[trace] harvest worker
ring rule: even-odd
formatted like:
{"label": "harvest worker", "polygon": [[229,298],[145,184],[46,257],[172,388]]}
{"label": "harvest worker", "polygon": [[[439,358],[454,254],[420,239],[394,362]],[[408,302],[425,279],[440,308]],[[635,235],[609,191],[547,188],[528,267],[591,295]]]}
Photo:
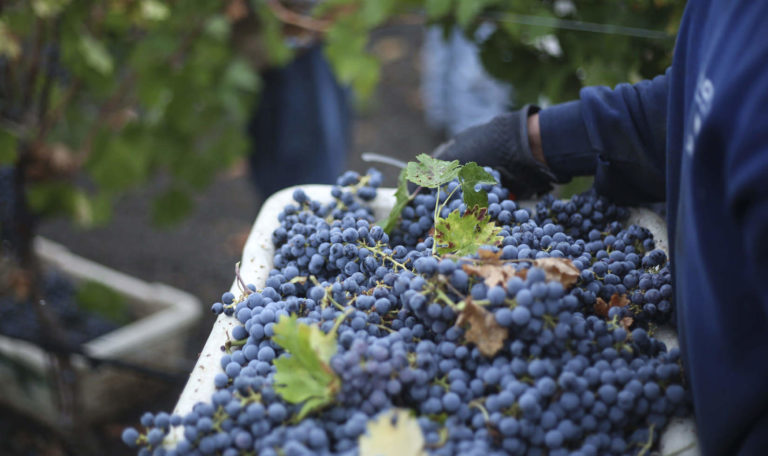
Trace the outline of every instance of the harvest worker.
{"label": "harvest worker", "polygon": [[438,152],[440,158],[476,162],[499,169],[507,186],[520,197],[549,190],[552,182],[564,182],[578,175],[594,175],[596,191],[624,204],[666,201],[668,227],[676,294],[676,309],[682,356],[693,399],[700,443],[706,455],[764,455],[768,453],[768,80],[767,2],[740,0],[690,0],[687,5],[679,31],[672,65],[664,75],[632,85],[622,83],[615,88],[589,87],[581,91],[579,100],[541,110],[531,105],[462,132]]}

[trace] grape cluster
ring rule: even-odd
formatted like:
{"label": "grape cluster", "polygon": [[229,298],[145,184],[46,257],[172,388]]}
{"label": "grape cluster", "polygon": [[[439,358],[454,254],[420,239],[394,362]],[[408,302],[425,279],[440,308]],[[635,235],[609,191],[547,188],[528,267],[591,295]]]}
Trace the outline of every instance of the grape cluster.
{"label": "grape cluster", "polygon": [[594,188],[584,193],[574,196],[568,201],[559,200],[552,195],[545,195],[536,205],[536,221],[539,225],[549,222],[557,224],[563,227],[566,233],[576,238],[584,238],[593,230],[603,231],[611,221],[624,221],[628,216],[628,211],[624,208],[611,203],[607,198],[597,195]]}
{"label": "grape cluster", "polygon": [[12,222],[15,216],[16,193],[15,192],[16,183],[15,178],[15,169],[10,166],[0,166],[0,241],[9,245],[15,244],[16,240],[16,236],[13,230]]}
{"label": "grape cluster", "polygon": [[[258,454],[262,455],[357,454],[358,438],[366,432],[368,420],[393,407],[411,409],[417,416],[429,453],[438,455],[539,454],[560,455],[637,454],[652,447],[671,416],[691,413],[677,349],[669,350],[652,336],[653,325],[669,320],[671,291],[665,254],[654,247],[649,231],[636,226],[623,227],[620,222],[627,213],[592,194],[577,197],[572,207],[547,198],[534,213],[505,198],[508,193],[500,185],[487,186],[490,217],[500,228],[500,246],[490,246],[501,264],[513,267],[514,275],[491,284],[468,267],[480,261],[477,256],[435,258],[431,231],[436,200],[445,203],[441,216],[467,209],[455,181],[438,191],[420,190],[403,211],[400,223],[390,235],[374,224],[371,212],[364,203],[375,197],[381,174],[344,173],[332,190],[335,201],[326,205],[313,201],[301,190],[294,191],[294,201],[279,214],[280,227],[273,232],[274,266],[260,291],[250,284],[239,297],[227,292],[211,311],[232,316],[242,324],[233,328],[228,352],[221,357],[222,372],[215,377],[216,394],[185,416],[146,413],[141,419],[144,433],[130,427],[123,432],[124,443],[144,454]],[[341,382],[332,404],[296,421],[300,406],[288,402],[275,392],[275,360],[286,354],[274,340],[276,322],[288,314],[337,336],[338,350],[329,365]],[[469,303],[484,309],[507,335],[501,347],[489,355],[456,320]],[[571,288],[551,279],[533,260],[545,258],[569,258],[580,271],[578,281]],[[173,426],[183,426],[183,439],[166,448],[161,443]],[[618,296],[627,301],[600,311],[599,304],[616,302]],[[582,219],[559,217],[578,212]]]}
{"label": "grape cluster", "polygon": [[[56,271],[47,271],[42,278],[42,294],[45,299],[46,309],[56,320],[64,331],[68,343],[72,346],[77,346],[87,341],[116,329],[118,325],[96,314],[81,309],[77,303],[75,285],[66,277]],[[38,319],[34,306],[31,302],[18,300],[12,293],[12,289],[0,295],[0,334],[36,343],[44,341],[43,327]]]}

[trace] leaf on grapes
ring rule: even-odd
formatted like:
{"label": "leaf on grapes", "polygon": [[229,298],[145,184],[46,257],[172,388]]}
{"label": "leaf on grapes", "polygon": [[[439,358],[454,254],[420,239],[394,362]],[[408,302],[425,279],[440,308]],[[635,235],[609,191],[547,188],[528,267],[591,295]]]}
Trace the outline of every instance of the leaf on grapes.
{"label": "leaf on grapes", "polygon": [[479,249],[477,253],[478,257],[478,260],[484,264],[500,264],[504,261],[501,258],[502,253],[501,249],[495,252],[489,249]]}
{"label": "leaf on grapes", "polygon": [[463,200],[467,207],[472,207],[476,205],[480,207],[488,207],[488,198],[486,191],[475,191],[476,184],[490,184],[492,185],[497,183],[491,174],[487,172],[480,166],[473,162],[468,162],[461,169],[458,176],[460,180],[463,194]]}
{"label": "leaf on grapes", "polygon": [[567,289],[574,285],[578,280],[580,273],[579,269],[573,264],[572,260],[564,258],[553,258],[543,258],[534,260],[533,265],[543,270],[546,275],[546,280],[559,282]]}
{"label": "leaf on grapes", "polygon": [[425,441],[420,427],[417,420],[407,410],[394,408],[382,413],[375,418],[368,421],[366,432],[360,436],[358,441],[360,456],[426,456],[424,449]]}
{"label": "leaf on grapes", "polygon": [[300,420],[313,411],[331,403],[340,387],[340,380],[330,366],[330,360],[337,350],[336,332],[326,334],[316,325],[308,325],[298,322],[296,314],[289,316],[282,316],[275,326],[273,340],[283,348],[290,356],[282,356],[274,361],[276,372],[274,378],[276,391],[286,401],[295,404],[304,403],[296,418]]}
{"label": "leaf on grapes", "polygon": [[396,200],[389,214],[385,220],[382,220],[377,223],[388,235],[396,227],[403,210],[409,201],[409,194],[407,186],[406,170],[402,170],[398,179],[398,186],[394,196],[395,196]]}
{"label": "leaf on grapes", "polygon": [[609,307],[624,307],[628,305],[630,301],[625,294],[614,293],[611,297],[609,301]]}
{"label": "leaf on grapes", "polygon": [[460,256],[470,255],[477,252],[480,247],[487,245],[500,245],[502,238],[497,234],[502,230],[491,221],[486,209],[475,206],[471,209],[468,209],[462,217],[457,210],[451,212],[447,218],[439,218],[435,226],[435,238],[438,244],[437,250],[439,254],[454,253]]}
{"label": "leaf on grapes", "polygon": [[450,162],[433,158],[425,154],[420,154],[416,158],[419,162],[408,162],[406,169],[406,175],[408,180],[423,187],[432,188],[436,188],[457,178],[461,168],[458,159]]}
{"label": "leaf on grapes", "polygon": [[594,305],[594,310],[596,315],[603,317],[607,317],[608,312],[609,308],[608,303],[605,302],[601,297],[597,297],[596,302]]}
{"label": "leaf on grapes", "polygon": [[[597,298],[594,307],[595,313],[600,316],[604,317],[608,317],[608,312],[611,307],[624,307],[630,303],[630,301],[625,294],[619,295],[618,293],[614,293],[610,299],[608,303],[600,297]],[[632,324],[634,320],[630,321],[628,326]]]}
{"label": "leaf on grapes", "polygon": [[620,320],[620,324],[625,330],[629,331],[631,327],[635,320],[631,317],[625,317]]}
{"label": "leaf on grapes", "polygon": [[507,329],[499,325],[493,314],[482,307],[476,305],[472,302],[471,298],[467,298],[465,307],[461,312],[455,323],[459,326],[468,326],[464,336],[467,341],[475,343],[481,353],[486,356],[491,357],[495,355],[503,346],[504,342],[508,337],[508,333]]}
{"label": "leaf on grapes", "polygon": [[485,284],[489,287],[500,285],[506,288],[506,284],[508,280],[516,275],[517,271],[512,265],[496,264],[480,264],[476,265],[466,264],[461,267],[467,274],[482,278],[483,278]]}

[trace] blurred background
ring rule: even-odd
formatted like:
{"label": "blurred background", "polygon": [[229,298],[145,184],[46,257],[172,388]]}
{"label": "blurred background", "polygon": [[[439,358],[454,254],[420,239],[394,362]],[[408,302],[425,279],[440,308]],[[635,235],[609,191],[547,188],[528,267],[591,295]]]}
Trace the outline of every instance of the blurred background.
{"label": "blurred background", "polygon": [[[660,74],[669,64],[683,0],[614,0],[579,2],[564,0],[229,0],[223,1],[161,0],[29,0],[0,2],[0,339],[0,455],[131,454],[119,441],[123,427],[137,424],[142,411],[171,411],[214,321],[208,309],[232,283],[235,265],[263,200],[278,189],[302,183],[332,183],[343,169],[367,170],[362,153],[374,153],[403,160],[429,152],[456,132],[527,103],[546,105],[576,98],[582,86],[637,81]],[[84,343],[147,315],[106,287],[52,268],[34,247],[35,236],[44,236],[80,256],[149,283],[161,282],[195,296],[200,313],[180,332],[166,334],[181,347],[147,363],[142,358],[96,359]],[[112,404],[95,420],[85,404],[87,375],[111,371],[114,389],[98,400]],[[17,404],[39,387],[50,391],[51,413],[36,416]],[[38,350],[42,365],[34,368],[32,352],[12,352],[22,339]],[[375,163],[385,176],[385,185],[395,185],[398,168]],[[78,355],[94,358],[84,367],[74,360]],[[563,194],[590,184],[581,181]],[[14,382],[21,390],[3,386]]]}

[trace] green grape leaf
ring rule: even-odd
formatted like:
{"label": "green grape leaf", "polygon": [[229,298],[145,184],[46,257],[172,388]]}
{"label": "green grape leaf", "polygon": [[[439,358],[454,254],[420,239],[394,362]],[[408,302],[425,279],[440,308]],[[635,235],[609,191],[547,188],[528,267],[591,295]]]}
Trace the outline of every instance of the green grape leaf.
{"label": "green grape leaf", "polygon": [[427,456],[424,449],[425,440],[417,420],[405,409],[390,409],[369,420],[366,428],[366,432],[360,436],[358,441],[359,445],[360,456]]}
{"label": "green grape leaf", "polygon": [[361,9],[360,10],[360,16],[367,27],[374,27],[379,25],[392,15],[393,10],[396,5],[396,2],[392,0],[363,0]]}
{"label": "green grape leaf", "polygon": [[87,281],[78,284],[75,296],[75,300],[79,308],[84,310],[90,313],[98,315],[112,322],[123,325],[131,322],[131,313],[126,296],[115,290],[99,282],[91,281]]}
{"label": "green grape leaf", "polygon": [[257,74],[244,59],[233,59],[233,61],[227,66],[223,82],[234,88],[250,92],[256,92],[260,85],[260,80]]}
{"label": "green grape leaf", "polygon": [[254,2],[254,7],[262,28],[261,36],[264,42],[264,45],[267,50],[267,58],[270,63],[276,66],[281,66],[290,62],[294,55],[293,49],[289,47],[284,38],[282,32],[282,24],[265,2]]}
{"label": "green grape leaf", "polygon": [[495,184],[497,183],[491,174],[487,172],[480,166],[473,162],[469,162],[462,167],[459,173],[459,177],[464,201],[467,207],[472,207],[476,206],[483,207],[488,207],[488,200],[486,191],[475,191],[476,184]]}
{"label": "green grape leaf", "polygon": [[17,158],[17,138],[6,130],[0,128],[0,165],[13,164]]}
{"label": "green grape leaf", "polygon": [[112,57],[107,49],[102,42],[96,39],[89,34],[85,33],[80,35],[79,50],[88,66],[102,75],[110,75],[113,71],[114,65]]}
{"label": "green grape leaf", "polygon": [[0,19],[0,56],[6,57],[13,61],[21,54],[21,47],[17,39],[13,34],[9,27],[4,20]]}
{"label": "green grape leaf", "polygon": [[437,19],[442,17],[446,15],[450,12],[453,5],[453,0],[426,0],[425,8],[428,19]]}
{"label": "green grape leaf", "polygon": [[402,170],[399,176],[397,189],[394,195],[396,199],[395,203],[392,208],[386,219],[382,220],[377,223],[388,235],[396,227],[401,215],[402,211],[410,200],[407,186],[406,171]]}
{"label": "green grape leaf", "polygon": [[304,403],[295,419],[300,420],[310,413],[331,403],[340,387],[340,380],[330,366],[330,360],[337,350],[336,332],[326,334],[316,325],[308,325],[298,322],[296,315],[282,316],[274,328],[274,341],[287,351],[290,356],[284,355],[274,361],[276,367],[275,380],[275,390],[286,401],[295,404]]}
{"label": "green grape leaf", "polygon": [[151,21],[161,21],[167,19],[170,14],[170,9],[165,3],[157,0],[143,0],[140,5],[140,10],[142,18]]}
{"label": "green grape leaf", "polygon": [[32,0],[32,10],[34,11],[35,15],[43,19],[48,19],[57,16],[67,5],[71,1],[67,0]]}
{"label": "green grape leaf", "polygon": [[437,252],[441,255],[451,253],[461,256],[477,253],[480,247],[487,245],[499,245],[502,239],[498,234],[502,230],[492,222],[487,214],[487,209],[475,206],[471,209],[468,209],[462,217],[457,210],[451,212],[447,218],[438,220],[435,226],[435,238],[438,244]]}
{"label": "green grape leaf", "polygon": [[456,2],[456,9],[455,13],[457,22],[460,26],[465,28],[469,26],[472,21],[488,6],[499,3],[499,0],[474,0],[472,1],[460,1]]}
{"label": "green grape leaf", "polygon": [[416,158],[419,162],[408,162],[406,169],[406,175],[408,180],[423,187],[432,188],[436,188],[457,178],[461,167],[458,160],[449,162],[433,158],[425,154],[420,154]]}
{"label": "green grape leaf", "polygon": [[180,222],[192,212],[194,208],[194,204],[190,196],[185,192],[177,188],[172,188],[159,195],[152,203],[152,222],[161,227],[168,227]]}

